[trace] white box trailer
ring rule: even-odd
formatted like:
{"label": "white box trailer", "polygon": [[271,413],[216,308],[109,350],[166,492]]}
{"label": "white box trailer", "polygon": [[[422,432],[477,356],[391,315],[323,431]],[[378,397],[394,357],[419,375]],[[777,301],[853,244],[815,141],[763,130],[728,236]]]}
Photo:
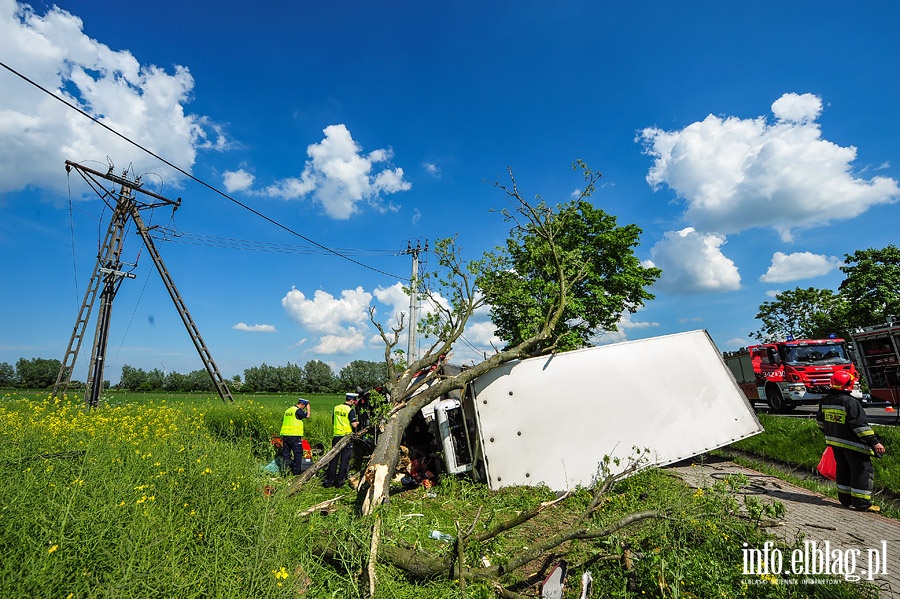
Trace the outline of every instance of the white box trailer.
{"label": "white box trailer", "polygon": [[647,451],[650,464],[663,466],[718,448],[764,431],[754,411],[705,329],[585,349],[508,363],[476,379],[470,391],[455,399],[436,401],[422,412],[428,421],[435,423],[448,472],[474,471],[492,490],[515,485],[546,486],[555,490],[592,485],[605,455],[620,462],[609,464],[612,474],[626,470],[636,448]]}

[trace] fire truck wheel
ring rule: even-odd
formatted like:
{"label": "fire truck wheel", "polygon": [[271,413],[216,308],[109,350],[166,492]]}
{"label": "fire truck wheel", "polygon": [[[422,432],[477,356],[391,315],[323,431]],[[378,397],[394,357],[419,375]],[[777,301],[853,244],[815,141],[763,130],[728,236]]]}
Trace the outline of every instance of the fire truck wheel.
{"label": "fire truck wheel", "polygon": [[785,413],[791,409],[789,405],[785,400],[780,390],[776,387],[771,387],[766,390],[769,408],[776,413]]}

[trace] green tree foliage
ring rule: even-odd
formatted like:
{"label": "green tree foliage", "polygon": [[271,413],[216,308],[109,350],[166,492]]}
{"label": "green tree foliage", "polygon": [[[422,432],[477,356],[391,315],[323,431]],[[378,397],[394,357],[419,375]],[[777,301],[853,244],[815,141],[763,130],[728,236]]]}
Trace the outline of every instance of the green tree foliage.
{"label": "green tree foliage", "polygon": [[297,365],[289,363],[285,366],[270,366],[264,363],[260,366],[244,370],[244,383],[240,386],[243,391],[254,392],[300,392],[304,390],[304,370]]}
{"label": "green tree foliage", "polygon": [[187,375],[177,372],[168,372],[166,375],[163,390],[170,392],[177,392],[187,390],[189,387],[189,383],[187,379]]}
{"label": "green tree foliage", "polygon": [[386,365],[382,362],[377,362],[362,360],[354,360],[342,368],[338,376],[341,387],[345,390],[354,390],[358,388],[365,390],[371,389],[383,384],[387,380],[388,374]]}
{"label": "green tree foliage", "polygon": [[798,288],[780,293],[770,302],[763,302],[756,316],[764,324],[759,330],[749,334],[760,341],[774,341],[783,339],[790,335],[796,338],[823,338],[831,334],[847,339],[850,331],[856,328],[877,325],[885,322],[889,316],[900,316],[900,250],[892,244],[884,248],[860,250],[845,255],[845,265],[840,268],[846,276],[837,293],[828,289]]}
{"label": "green tree foliage", "polygon": [[209,374],[206,370],[196,370],[190,372],[186,377],[188,388],[184,391],[193,392],[216,392],[215,386]]}
{"label": "green tree foliage", "polygon": [[840,293],[847,299],[848,307],[846,317],[846,323],[849,328],[877,325],[885,322],[888,316],[900,316],[900,249],[892,244],[882,249],[858,250],[851,254],[845,255],[845,264],[840,270],[847,276],[840,286]]}
{"label": "green tree foliage", "polygon": [[170,392],[200,392],[215,391],[215,386],[206,370],[198,370],[185,374],[174,372],[164,372],[156,368],[149,372],[127,365],[123,365],[120,381],[117,386],[122,389],[145,392],[165,391]]}
{"label": "green tree foliage", "polygon": [[845,324],[844,316],[847,304],[842,296],[828,289],[798,288],[778,293],[773,301],[762,303],[756,316],[763,324],[761,329],[749,335],[763,342],[781,341],[790,336],[796,339],[805,338],[812,339],[827,338],[831,333],[844,338],[848,333]]}
{"label": "green tree foliage", "polygon": [[135,368],[126,364],[122,366],[120,381],[118,385],[120,388],[130,390],[137,390],[146,379],[146,373],[141,369]]}
{"label": "green tree foliage", "polygon": [[0,387],[14,387],[17,381],[15,369],[11,364],[4,362],[0,364]]}
{"label": "green tree foliage", "polygon": [[275,392],[279,391],[278,386],[280,377],[278,374],[278,368],[264,363],[259,366],[252,367],[244,370],[244,378],[245,382],[244,389],[251,392]]}
{"label": "green tree foliage", "polygon": [[17,384],[19,388],[36,389],[47,389],[52,387],[55,383],[61,367],[61,361],[54,359],[48,359],[38,358],[30,359],[20,358],[16,364]]}
{"label": "green tree foliage", "polygon": [[313,360],[306,363],[303,369],[304,387],[303,391],[314,393],[325,393],[337,391],[338,383],[331,367],[327,364],[319,360]]}
{"label": "green tree foliage", "polygon": [[289,363],[280,369],[281,373],[281,391],[286,392],[302,392],[304,383],[304,376],[303,369],[298,365]]}
{"label": "green tree foliage", "polygon": [[583,170],[586,186],[579,199],[550,208],[542,200],[535,206],[528,206],[520,197],[514,181],[512,187],[499,186],[519,201],[519,209],[529,211],[528,218],[522,220],[516,212],[501,211],[506,219],[515,223],[506,244],[487,257],[487,269],[477,281],[491,309],[492,320],[497,327],[497,335],[511,347],[535,335],[548,323],[556,306],[565,305],[563,317],[558,320],[549,338],[535,347],[537,353],[547,350],[562,351],[591,345],[591,339],[598,331],[616,331],[616,323],[623,311],[633,312],[654,296],[646,290],[661,274],[660,269],[643,267],[634,253],[642,230],[635,225],[618,226],[616,217],[596,208],[589,200],[600,176],[580,161],[574,167]]}
{"label": "green tree foliage", "polygon": [[143,384],[144,388],[138,390],[149,391],[163,389],[166,385],[166,381],[167,373],[157,368],[156,368],[148,372],[145,380]]}

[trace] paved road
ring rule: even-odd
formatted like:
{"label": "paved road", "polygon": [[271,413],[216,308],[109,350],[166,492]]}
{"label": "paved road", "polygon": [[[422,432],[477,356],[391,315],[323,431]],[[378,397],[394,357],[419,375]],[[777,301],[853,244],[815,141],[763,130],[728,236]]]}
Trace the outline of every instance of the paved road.
{"label": "paved road", "polygon": [[[830,555],[832,573],[839,565],[845,569],[840,573],[850,572],[879,586],[881,598],[900,597],[900,522],[877,514],[856,512],[842,507],[836,500],[789,484],[775,477],[763,474],[728,461],[706,456],[702,464],[686,461],[667,467],[694,488],[708,488],[727,475],[741,473],[748,477],[751,483],[743,492],[753,494],[763,501],[780,501],[785,507],[785,515],[766,529],[789,544],[799,541],[806,554],[799,554],[798,567],[815,568],[815,556]],[[746,559],[754,549],[753,557],[774,567],[776,562],[776,550],[763,553],[765,547],[738,549],[735,560]],[[790,574],[781,580],[790,584],[822,584],[825,580],[823,576]],[[783,559],[783,572],[790,571],[793,554],[779,552],[777,556]],[[760,576],[748,576],[749,581],[759,581]],[[734,563],[734,567],[743,568],[743,563]]]}

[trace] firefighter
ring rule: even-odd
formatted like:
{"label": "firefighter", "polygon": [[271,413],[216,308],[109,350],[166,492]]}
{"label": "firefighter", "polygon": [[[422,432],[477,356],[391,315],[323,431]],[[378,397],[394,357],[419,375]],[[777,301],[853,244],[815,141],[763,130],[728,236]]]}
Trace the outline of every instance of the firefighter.
{"label": "firefighter", "polygon": [[[344,437],[351,434],[357,427],[359,423],[355,408],[358,400],[358,393],[345,393],[345,403],[335,406],[333,414],[333,431],[332,448]],[[327,469],[323,487],[341,487],[346,483],[353,451],[353,443],[347,443],[341,450],[339,454],[333,457]]]}
{"label": "firefighter", "polygon": [[299,397],[296,404],[286,409],[283,416],[283,421],[280,433],[282,440],[282,446],[281,453],[283,468],[290,467],[293,474],[298,475],[302,472],[303,451],[302,442],[304,431],[303,419],[308,418],[311,412],[309,401]]}
{"label": "firefighter", "polygon": [[866,414],[860,402],[850,394],[855,378],[847,371],[838,371],[831,378],[830,391],[822,397],[816,419],[825,436],[826,444],[832,447],[836,463],[836,481],[839,500],[843,506],[863,511],[879,512],[881,507],[872,504],[872,494],[874,487],[874,474],[871,459],[872,455],[880,457],[885,453],[885,447],[868,423]]}

